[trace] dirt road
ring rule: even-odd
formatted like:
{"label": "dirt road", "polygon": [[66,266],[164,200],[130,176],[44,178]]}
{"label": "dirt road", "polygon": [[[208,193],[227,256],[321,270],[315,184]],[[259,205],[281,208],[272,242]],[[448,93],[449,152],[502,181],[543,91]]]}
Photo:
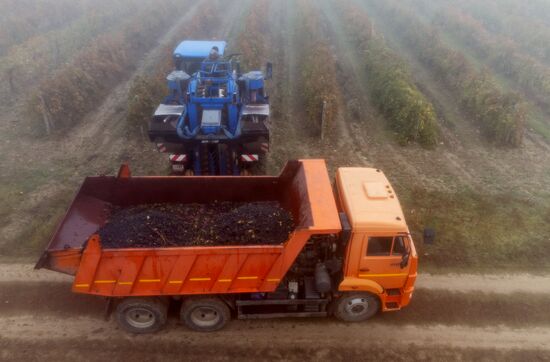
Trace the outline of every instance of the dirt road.
{"label": "dirt road", "polygon": [[537,356],[542,359],[548,357],[550,334],[550,329],[546,328],[523,330],[514,330],[502,327],[481,329],[439,326],[428,327],[402,326],[397,335],[394,327],[374,323],[361,325],[345,325],[333,322],[317,321],[269,321],[235,322],[224,331],[207,335],[190,332],[179,326],[174,326],[164,333],[152,336],[130,336],[116,329],[112,322],[98,326],[97,320],[89,318],[76,318],[62,319],[47,317],[23,316],[14,318],[0,318],[4,328],[0,333],[1,358],[60,358],[83,357],[96,360],[108,357],[117,359],[137,357],[141,359],[162,359],[171,355],[193,360],[205,358],[219,360],[237,358],[241,360],[263,360],[279,358],[290,360],[302,360],[307,359],[326,360],[363,359],[367,356],[377,358],[385,357],[400,360],[412,358],[435,360],[447,357],[455,358],[490,354],[496,359],[506,356]]}
{"label": "dirt road", "polygon": [[420,279],[411,305],[402,311],[380,315],[368,322],[360,324],[343,324],[331,318],[321,319],[292,319],[257,321],[232,321],[226,330],[208,335],[192,332],[180,325],[177,316],[178,302],[171,308],[169,324],[165,330],[153,336],[132,336],[118,329],[115,322],[103,320],[103,300],[97,297],[73,294],[70,290],[71,277],[43,270],[34,271],[31,264],[1,264],[0,270],[0,360],[24,359],[31,360],[48,358],[66,360],[83,357],[90,360],[135,358],[156,360],[185,355],[189,359],[225,360],[236,357],[246,360],[259,360],[279,358],[289,360],[320,359],[343,360],[359,360],[366,356],[399,360],[414,358],[426,360],[487,358],[491,360],[530,358],[542,360],[550,359],[550,315],[546,312],[550,301],[550,276],[510,275],[499,276],[459,275],[423,275]]}
{"label": "dirt road", "polygon": [[550,301],[550,275],[534,276],[526,274],[510,275],[475,275],[469,274],[421,275],[411,305],[402,311],[380,315],[368,322],[360,324],[343,324],[331,318],[321,319],[293,319],[258,321],[232,321],[226,330],[208,335],[192,332],[180,325],[177,316],[178,306],[176,301],[170,313],[169,326],[162,332],[152,336],[132,336],[118,329],[114,321],[104,321],[103,316],[104,301],[97,297],[73,294],[70,290],[71,277],[43,270],[35,271],[31,264],[0,264],[0,335],[1,359],[36,359],[41,358],[70,359],[75,356],[83,356],[87,359],[96,360],[107,358],[121,359],[132,356],[149,359],[185,354],[190,359],[223,360],[239,356],[247,360],[281,358],[289,360],[318,359],[357,360],[367,353],[374,358],[407,359],[411,357],[428,360],[485,358],[492,359],[517,359],[522,355],[541,360],[550,359],[550,315],[546,312]]}

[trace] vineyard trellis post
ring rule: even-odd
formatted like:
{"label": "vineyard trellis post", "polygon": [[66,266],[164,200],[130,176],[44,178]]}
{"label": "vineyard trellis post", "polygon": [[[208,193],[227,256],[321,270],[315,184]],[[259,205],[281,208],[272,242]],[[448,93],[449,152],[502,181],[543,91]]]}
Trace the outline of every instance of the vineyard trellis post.
{"label": "vineyard trellis post", "polygon": [[321,119],[320,130],[320,134],[321,140],[324,140],[325,127],[326,117],[326,109],[327,101],[325,100],[323,100],[322,105]]}
{"label": "vineyard trellis post", "polygon": [[51,135],[52,124],[48,110],[46,106],[46,103],[41,93],[39,96],[40,103],[40,107],[47,135]]}

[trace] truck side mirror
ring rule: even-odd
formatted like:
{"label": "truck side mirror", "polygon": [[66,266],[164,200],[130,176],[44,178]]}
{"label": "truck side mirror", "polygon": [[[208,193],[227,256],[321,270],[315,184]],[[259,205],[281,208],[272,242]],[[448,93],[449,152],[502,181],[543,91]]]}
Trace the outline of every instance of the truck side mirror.
{"label": "truck side mirror", "polygon": [[273,66],[271,62],[267,62],[266,65],[266,74],[265,79],[268,80],[272,79],[273,71]]}
{"label": "truck side mirror", "polygon": [[408,265],[409,261],[410,253],[411,253],[410,248],[403,256],[401,261],[400,264],[400,268],[403,269]]}
{"label": "truck side mirror", "polygon": [[430,228],[425,228],[423,234],[423,240],[424,244],[426,244],[430,245],[434,243],[435,239],[435,230]]}

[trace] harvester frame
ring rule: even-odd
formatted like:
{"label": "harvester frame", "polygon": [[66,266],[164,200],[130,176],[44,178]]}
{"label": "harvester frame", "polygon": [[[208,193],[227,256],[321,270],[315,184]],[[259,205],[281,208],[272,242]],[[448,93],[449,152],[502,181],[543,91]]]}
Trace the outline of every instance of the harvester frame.
{"label": "harvester frame", "polygon": [[240,65],[234,54],[224,58],[226,43],[222,41],[193,41],[185,40],[174,51],[175,70],[167,76],[169,94],[155,112],[149,126],[149,139],[156,144],[159,151],[168,153],[172,171],[177,174],[198,175],[236,175],[249,173],[253,166],[263,164],[269,148],[270,137],[269,122],[270,109],[264,81],[271,78],[272,68],[270,62],[266,66],[266,74],[260,71],[252,71],[244,74],[240,74]]}

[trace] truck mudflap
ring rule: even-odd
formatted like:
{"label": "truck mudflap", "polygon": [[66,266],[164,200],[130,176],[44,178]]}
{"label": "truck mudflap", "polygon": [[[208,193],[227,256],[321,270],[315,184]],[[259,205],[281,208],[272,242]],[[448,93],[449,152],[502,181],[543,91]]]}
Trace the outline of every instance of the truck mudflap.
{"label": "truck mudflap", "polygon": [[[270,292],[276,288],[309,238],[313,235],[338,233],[342,230],[326,166],[323,160],[289,161],[279,176],[248,176],[132,177],[128,171],[120,172],[118,177],[87,177],[52,238],[37,266],[69,274],[76,275],[73,286],[75,292],[108,296],[130,296]],[[107,249],[101,248],[101,241],[95,233],[108,220],[112,204],[121,207],[150,203],[208,203],[216,200],[238,202],[277,201],[293,214],[296,226],[287,241],[280,245],[229,246]]]}

